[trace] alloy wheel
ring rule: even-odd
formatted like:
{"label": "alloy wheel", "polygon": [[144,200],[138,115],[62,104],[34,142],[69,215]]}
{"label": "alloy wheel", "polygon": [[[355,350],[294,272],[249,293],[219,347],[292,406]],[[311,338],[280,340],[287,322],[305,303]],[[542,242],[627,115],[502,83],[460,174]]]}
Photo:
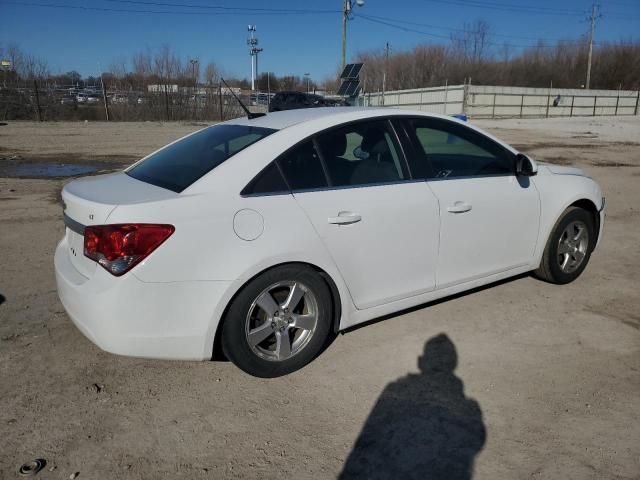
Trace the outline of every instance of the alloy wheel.
{"label": "alloy wheel", "polygon": [[311,339],[316,329],[318,322],[318,303],[316,297],[309,287],[298,281],[286,281],[273,284],[262,291],[252,303],[246,318],[245,329],[246,339],[252,351],[261,358],[271,361],[283,361],[292,357],[304,349]]}
{"label": "alloy wheel", "polygon": [[589,233],[587,227],[583,221],[573,221],[564,229],[559,239],[557,254],[558,265],[563,273],[571,273],[578,269],[583,262],[587,254],[589,245]]}

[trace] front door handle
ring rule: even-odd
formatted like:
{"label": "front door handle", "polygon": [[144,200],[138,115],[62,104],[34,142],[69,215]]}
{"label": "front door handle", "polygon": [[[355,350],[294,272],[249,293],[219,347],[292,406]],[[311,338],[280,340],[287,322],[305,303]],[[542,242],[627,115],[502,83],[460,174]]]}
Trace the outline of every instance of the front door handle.
{"label": "front door handle", "polygon": [[352,212],[344,211],[340,211],[336,217],[328,217],[328,224],[345,225],[352,224],[361,221],[362,217],[359,215]]}
{"label": "front door handle", "polygon": [[460,201],[456,201],[453,206],[448,206],[447,211],[451,213],[463,213],[472,210],[472,205],[468,203]]}

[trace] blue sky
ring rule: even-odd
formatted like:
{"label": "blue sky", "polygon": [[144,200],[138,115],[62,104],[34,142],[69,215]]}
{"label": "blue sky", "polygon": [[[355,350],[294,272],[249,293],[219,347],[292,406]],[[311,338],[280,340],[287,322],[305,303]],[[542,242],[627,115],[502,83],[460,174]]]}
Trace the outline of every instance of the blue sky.
{"label": "blue sky", "polygon": [[[249,0],[118,0],[0,0],[0,44],[17,43],[24,51],[46,59],[53,73],[76,70],[84,75],[97,74],[100,65],[104,71],[117,57],[130,59],[134,52],[169,45],[181,56],[199,58],[203,64],[214,60],[227,76],[250,77],[250,61],[246,44],[247,24],[256,24],[261,48],[259,70],[299,75],[309,72],[314,80],[320,81],[333,73],[340,64],[342,0],[306,1],[274,0],[270,2]],[[493,42],[529,46],[539,37],[551,41],[561,38],[575,39],[588,30],[587,16],[592,4],[585,0],[414,0],[397,1],[366,0],[364,7],[353,7],[356,14],[369,15],[369,19],[357,17],[348,22],[348,56],[359,50],[382,48],[387,40],[396,51],[422,43],[446,43],[452,30],[482,18],[490,23],[494,32]],[[640,0],[601,0],[596,33],[596,41],[640,40]],[[403,27],[421,32],[404,31],[381,23],[398,21],[420,24],[402,23]],[[247,11],[243,9],[280,9],[285,12]],[[224,8],[189,8],[181,5],[205,5]],[[104,9],[92,10],[59,7],[60,5]],[[173,12],[169,14],[155,14],[148,11]],[[323,12],[298,13],[310,9]]]}

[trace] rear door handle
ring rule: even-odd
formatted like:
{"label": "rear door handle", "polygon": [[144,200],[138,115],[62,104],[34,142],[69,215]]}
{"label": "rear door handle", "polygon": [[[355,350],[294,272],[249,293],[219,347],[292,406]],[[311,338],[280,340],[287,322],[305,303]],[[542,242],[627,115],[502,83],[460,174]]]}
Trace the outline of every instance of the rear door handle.
{"label": "rear door handle", "polygon": [[472,210],[472,205],[468,203],[460,201],[456,201],[452,206],[447,207],[447,211],[451,213],[463,213]]}
{"label": "rear door handle", "polygon": [[345,225],[352,224],[361,221],[362,217],[359,215],[352,212],[344,211],[340,211],[336,217],[328,217],[328,224]]}

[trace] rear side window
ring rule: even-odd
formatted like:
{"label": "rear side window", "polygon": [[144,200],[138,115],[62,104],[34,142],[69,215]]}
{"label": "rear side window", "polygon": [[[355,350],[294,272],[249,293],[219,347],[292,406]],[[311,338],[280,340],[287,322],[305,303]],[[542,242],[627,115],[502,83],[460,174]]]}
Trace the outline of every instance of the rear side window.
{"label": "rear side window", "polygon": [[277,160],[291,189],[298,190],[321,188],[327,187],[327,183],[323,168],[318,155],[313,145],[312,141],[306,141],[284,154]]}
{"label": "rear side window", "polygon": [[276,131],[271,129],[241,125],[220,125],[207,128],[173,144],[151,156],[126,172],[130,176],[138,180],[177,192],[182,191],[213,169],[243,149]]}
{"label": "rear side window", "polygon": [[408,176],[391,130],[385,120],[376,120],[372,121],[354,123],[319,135],[317,139],[330,178],[334,186],[357,186],[396,182],[407,180]]}
{"label": "rear side window", "polygon": [[241,193],[241,195],[250,195],[288,192],[289,190],[275,162],[273,162],[263,170],[245,187]]}

